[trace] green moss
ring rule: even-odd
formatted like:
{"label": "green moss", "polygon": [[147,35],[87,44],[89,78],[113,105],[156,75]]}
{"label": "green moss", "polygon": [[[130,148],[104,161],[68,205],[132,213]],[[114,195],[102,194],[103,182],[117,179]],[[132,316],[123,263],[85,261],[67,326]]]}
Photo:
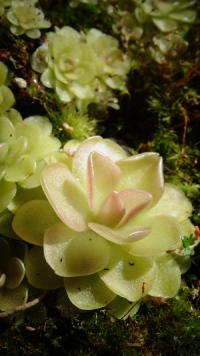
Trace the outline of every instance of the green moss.
{"label": "green moss", "polygon": [[[11,355],[16,355],[15,348],[23,355],[66,355],[88,355],[111,355],[128,356],[157,355],[168,356],[173,355],[182,356],[189,355],[200,356],[200,323],[198,307],[197,302],[197,294],[192,293],[190,288],[183,286],[178,296],[167,303],[158,299],[151,299],[143,304],[139,312],[136,316],[134,320],[128,319],[125,321],[111,318],[103,311],[92,313],[85,313],[75,316],[71,319],[67,319],[62,316],[57,309],[48,308],[49,310],[48,316],[43,321],[39,320],[37,321],[25,320],[23,324],[5,326],[1,328],[0,348],[0,352],[5,351]],[[14,336],[11,344],[9,337],[11,331]]]}

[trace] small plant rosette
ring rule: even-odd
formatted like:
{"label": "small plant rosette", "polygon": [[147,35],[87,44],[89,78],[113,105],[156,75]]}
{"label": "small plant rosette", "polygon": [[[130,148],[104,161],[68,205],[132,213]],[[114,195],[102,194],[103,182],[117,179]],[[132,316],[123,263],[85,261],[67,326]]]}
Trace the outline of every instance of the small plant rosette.
{"label": "small plant rosette", "polygon": [[[107,307],[117,316],[121,316],[123,311],[131,309],[136,312],[140,301],[147,295],[172,299],[177,294],[181,283],[181,273],[185,271],[183,267],[185,259],[182,242],[183,236],[194,234],[194,227],[188,219],[192,212],[192,206],[190,202],[179,188],[169,183],[164,184],[162,158],[155,152],[142,153],[131,156],[115,142],[98,136],[94,136],[84,141],[75,148],[68,163],[55,162],[46,166],[41,173],[41,185],[46,198],[30,200],[17,209],[12,225],[15,232],[21,239],[33,245],[26,256],[25,262],[27,279],[34,287],[44,289],[55,289],[63,286],[71,303],[82,310],[92,310]],[[70,151],[70,141],[62,148],[67,156]]]}

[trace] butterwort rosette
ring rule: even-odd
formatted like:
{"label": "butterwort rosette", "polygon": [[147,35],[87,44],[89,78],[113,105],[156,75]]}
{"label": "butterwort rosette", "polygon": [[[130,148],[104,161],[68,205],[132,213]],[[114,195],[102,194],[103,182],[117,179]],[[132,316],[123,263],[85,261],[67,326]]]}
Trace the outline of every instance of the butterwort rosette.
{"label": "butterwort rosette", "polygon": [[[114,141],[96,136],[86,140],[78,146],[69,164],[55,163],[46,166],[41,175],[41,184],[47,200],[32,200],[24,205],[17,211],[13,223],[14,230],[21,238],[36,245],[38,249],[43,250],[46,263],[54,272],[58,276],[64,278],[64,285],[69,299],[76,307],[86,310],[90,310],[112,305],[126,306],[138,302],[146,295],[168,298],[175,296],[180,286],[181,280],[181,267],[174,257],[173,252],[181,248],[181,237],[194,231],[193,226],[188,219],[193,207],[180,189],[170,184],[164,184],[162,160],[158,153],[150,152],[131,156]],[[68,152],[68,143],[63,149]]]}

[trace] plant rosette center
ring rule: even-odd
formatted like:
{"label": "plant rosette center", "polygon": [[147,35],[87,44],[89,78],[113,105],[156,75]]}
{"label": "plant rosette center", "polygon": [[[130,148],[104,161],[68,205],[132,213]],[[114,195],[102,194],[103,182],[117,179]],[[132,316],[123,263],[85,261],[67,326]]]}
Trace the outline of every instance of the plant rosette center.
{"label": "plant rosette center", "polygon": [[[27,276],[30,283],[40,288],[45,280],[45,288],[52,289],[61,285],[64,277],[64,285],[69,299],[78,308],[87,310],[100,308],[122,300],[128,303],[136,303],[147,294],[160,297],[169,298],[174,296],[180,287],[181,277],[181,268],[179,263],[170,252],[181,248],[181,236],[193,233],[193,226],[188,219],[192,210],[192,206],[181,190],[170,184],[164,184],[162,163],[162,159],[157,153],[151,152],[130,156],[118,145],[111,140],[96,136],[88,139],[79,145],[72,159],[71,164],[55,163],[46,166],[41,175],[41,185],[47,200],[33,200],[21,206],[17,211],[13,221],[14,231],[24,240],[34,245],[27,255],[25,263]],[[68,144],[63,147],[66,154],[68,150]]]}

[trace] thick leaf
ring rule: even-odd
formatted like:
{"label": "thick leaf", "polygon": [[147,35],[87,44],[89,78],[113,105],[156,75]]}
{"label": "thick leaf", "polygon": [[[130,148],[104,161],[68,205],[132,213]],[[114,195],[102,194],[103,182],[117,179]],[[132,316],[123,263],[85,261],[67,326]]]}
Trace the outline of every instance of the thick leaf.
{"label": "thick leaf", "polygon": [[157,153],[153,153],[149,152],[136,155],[124,160],[122,160],[117,163],[122,172],[122,177],[118,186],[117,190],[121,191],[127,189],[137,189],[145,191],[152,195],[151,205],[155,204],[160,198],[163,192],[164,183],[163,179],[162,160]]}
{"label": "thick leaf", "polygon": [[73,278],[65,278],[64,282],[67,294],[70,300],[74,305],[80,309],[87,310],[91,310],[100,308],[104,307],[109,303],[115,298],[115,294],[108,288],[105,285],[101,280],[98,275],[94,274],[95,275]]}
{"label": "thick leaf", "polygon": [[33,286],[37,288],[51,290],[51,289],[55,289],[60,287],[63,286],[63,280],[55,274],[53,270],[50,267],[45,260],[44,255],[43,249],[35,246],[30,249],[25,258],[26,277],[27,277],[28,282]]}
{"label": "thick leaf", "polygon": [[9,146],[8,154],[6,158],[6,163],[8,166],[11,165],[15,164],[17,159],[19,159],[21,155],[25,153],[27,146],[27,141],[26,137],[21,136],[15,140],[12,141]]}
{"label": "thick leaf", "polygon": [[35,245],[43,246],[43,239],[45,231],[51,226],[59,221],[56,215],[51,207],[47,201],[43,200],[33,200],[26,203],[20,207],[17,211],[15,216],[13,220],[13,228],[17,235],[21,237],[24,240]]}
{"label": "thick leaf", "polygon": [[81,276],[89,275],[98,272],[108,265],[110,253],[110,247],[108,243],[93,232],[91,231],[87,231],[80,233],[71,230],[62,224],[56,224],[45,233],[44,242],[44,253],[47,263],[52,267],[56,274],[66,277]]}
{"label": "thick leaf", "polygon": [[98,211],[102,203],[105,199],[116,187],[121,175],[120,169],[118,167],[111,159],[96,152],[92,152],[88,157],[87,172],[87,193],[89,201],[90,206],[93,211],[96,212]]}
{"label": "thick leaf", "polygon": [[1,116],[0,119],[0,143],[9,142],[15,139],[15,129],[11,121],[5,116]]}
{"label": "thick leaf", "polygon": [[177,293],[180,287],[181,279],[181,272],[179,267],[177,263],[174,259],[174,258],[167,254],[163,254],[165,255],[159,256],[156,260],[156,270],[155,279],[151,288],[148,294],[157,297],[170,298],[174,297]]}
{"label": "thick leaf", "polygon": [[153,260],[151,258],[131,256],[131,255],[125,252],[119,247],[113,246],[112,250],[112,254],[107,268],[103,271],[98,274],[102,280],[107,286],[111,290],[118,295],[130,301],[135,302],[137,301],[145,295],[146,295],[151,286],[154,279],[155,273],[155,268]]}
{"label": "thick leaf", "polygon": [[42,116],[37,115],[33,116],[29,116],[27,119],[26,117],[26,124],[34,125],[33,126],[33,128],[36,124],[36,126],[40,127],[40,129],[42,133],[42,135],[47,136],[49,136],[51,134],[52,130],[52,125],[48,119],[49,118]]}
{"label": "thick leaf", "polygon": [[69,170],[65,165],[59,163],[55,163],[46,167],[43,172],[41,178],[41,184],[44,191],[51,205],[61,220],[73,230],[78,231],[84,231],[87,227],[88,206],[86,198],[77,180],[73,176]]}
{"label": "thick leaf", "polygon": [[154,215],[165,214],[170,215],[177,219],[178,221],[182,222],[190,216],[191,216],[192,212],[192,205],[188,198],[187,198],[182,190],[178,187],[172,184],[167,183],[164,188],[164,192],[160,200],[149,212],[149,214],[153,216]]}
{"label": "thick leaf", "polygon": [[137,222],[141,224],[143,219],[143,223],[151,229],[149,234],[143,239],[139,241],[134,242],[128,245],[127,246],[127,250],[132,254],[136,256],[148,256],[157,255],[164,252],[178,248],[181,246],[181,234],[179,226],[176,219],[170,216],[164,215],[153,216],[148,218],[144,216],[140,218]]}
{"label": "thick leaf", "polygon": [[8,259],[4,265],[4,272],[6,275],[6,287],[10,289],[14,289],[19,286],[24,278],[25,274],[25,269],[24,264],[21,259],[20,259],[16,257],[11,257],[13,258]]}
{"label": "thick leaf", "polygon": [[0,290],[0,310],[4,311],[15,308],[16,306],[24,304],[27,301],[28,297],[28,291],[27,287],[22,284],[20,286],[14,289],[2,288]]}
{"label": "thick leaf", "polygon": [[18,187],[17,192],[15,196],[9,205],[8,208],[11,212],[16,213],[17,209],[21,208],[19,207],[21,206],[27,202],[33,200],[46,200],[46,198],[41,188],[42,187],[39,187],[31,189],[24,189],[19,186]]}
{"label": "thick leaf", "polygon": [[148,227],[136,226],[132,227],[127,225],[127,226],[119,228],[111,228],[104,225],[98,224],[92,222],[88,224],[89,227],[98,234],[103,237],[107,240],[117,244],[124,244],[142,239],[146,237],[149,234],[150,230]]}
{"label": "thick leaf", "polygon": [[143,209],[148,205],[151,200],[152,196],[147,192],[141,190],[135,189],[127,189],[121,192],[120,191],[119,196],[125,207],[125,213],[122,219],[119,224],[119,226],[121,226],[125,224],[135,216]]}
{"label": "thick leaf", "polygon": [[74,174],[86,188],[87,166],[87,164],[89,156],[92,152],[96,152],[109,158],[113,161],[115,161],[126,158],[127,156],[126,152],[118,145],[113,141],[108,139],[103,139],[102,137],[98,136],[94,136],[84,141],[79,147],[76,153],[75,154],[73,161],[72,170]]}
{"label": "thick leaf", "polygon": [[16,193],[17,187],[16,189],[16,184],[12,182],[8,182],[3,180],[0,180],[0,198],[1,196],[0,203],[0,212],[1,212],[8,207],[9,203],[11,202],[14,197]]}
{"label": "thick leaf", "polygon": [[30,156],[26,154],[19,157],[16,161],[16,162],[7,167],[5,175],[5,179],[10,182],[16,182],[25,180],[27,178],[35,172],[36,167],[36,163],[34,159]]}
{"label": "thick leaf", "polygon": [[2,84],[0,93],[1,95],[1,101],[0,105],[1,109],[1,112],[3,112],[7,110],[14,104],[15,100],[14,96],[12,92],[7,86],[3,85]]}
{"label": "thick leaf", "polygon": [[196,17],[196,11],[192,10],[187,10],[183,11],[179,12],[181,13],[175,12],[170,15],[170,17],[171,19],[182,22],[188,24],[190,24],[194,22]]}
{"label": "thick leaf", "polygon": [[[40,160],[42,161],[35,161],[35,169],[33,173],[28,176],[25,180],[21,181],[18,183],[21,187],[26,189],[27,190],[31,190],[40,186],[40,190],[41,189],[40,182],[41,173],[44,168],[47,164],[44,160]],[[45,196],[44,193],[43,195]]]}
{"label": "thick leaf", "polygon": [[8,143],[4,142],[6,143],[0,143],[0,164],[4,164],[6,156],[7,156],[8,150]]}
{"label": "thick leaf", "polygon": [[120,198],[119,193],[115,191],[112,191],[108,196],[104,202],[99,212],[98,217],[98,223],[104,224],[105,225],[112,226],[117,225],[125,213],[125,207],[123,202]]}
{"label": "thick leaf", "polygon": [[152,20],[156,27],[161,31],[165,33],[166,32],[168,32],[175,31],[177,27],[177,21],[169,18],[160,18],[162,19],[157,18],[153,18]]}

